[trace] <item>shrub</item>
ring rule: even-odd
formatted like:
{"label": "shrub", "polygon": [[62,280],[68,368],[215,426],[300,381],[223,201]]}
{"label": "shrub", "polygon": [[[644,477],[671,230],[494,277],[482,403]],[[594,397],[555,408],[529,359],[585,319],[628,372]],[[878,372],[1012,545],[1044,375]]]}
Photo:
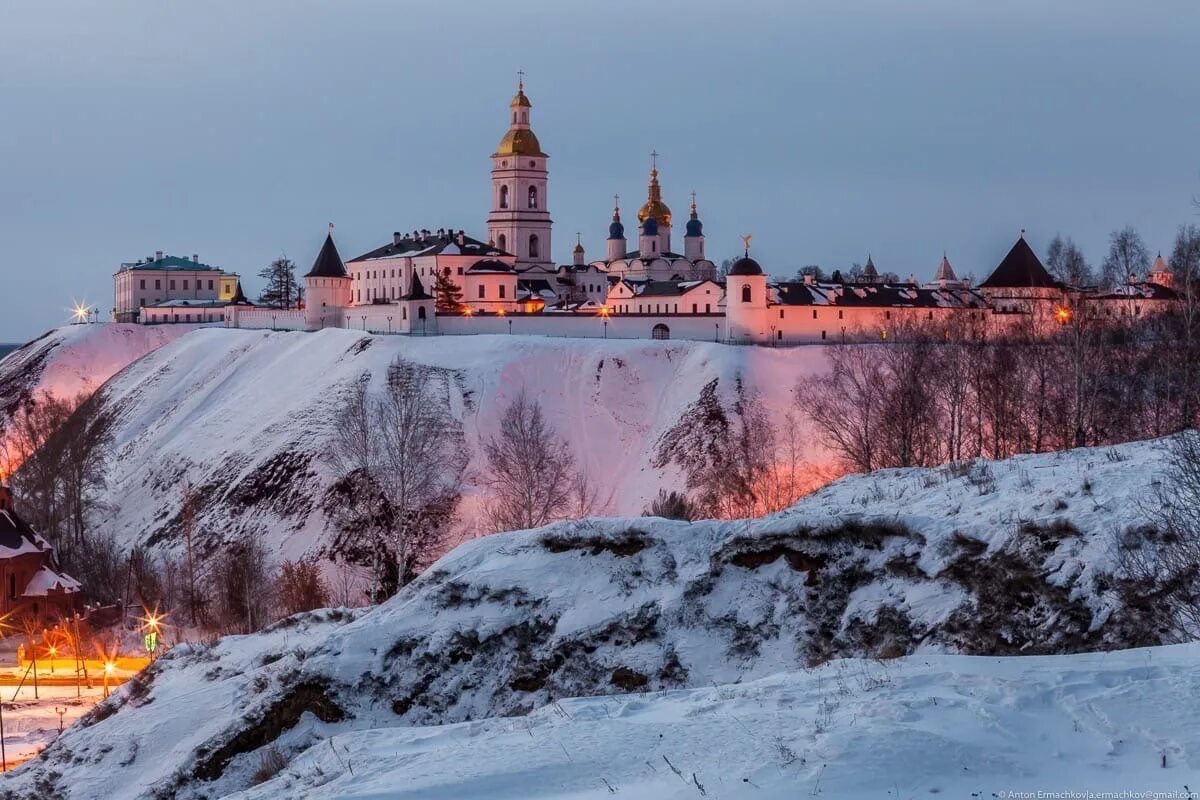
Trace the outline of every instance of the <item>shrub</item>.
{"label": "shrub", "polygon": [[282,612],[287,616],[328,606],[330,601],[329,592],[316,563],[304,561],[296,562],[284,561],[276,581],[276,590]]}
{"label": "shrub", "polygon": [[282,771],[287,764],[287,760],[275,745],[270,745],[260,753],[259,764],[252,776],[251,781],[252,785],[259,785],[269,780]]}

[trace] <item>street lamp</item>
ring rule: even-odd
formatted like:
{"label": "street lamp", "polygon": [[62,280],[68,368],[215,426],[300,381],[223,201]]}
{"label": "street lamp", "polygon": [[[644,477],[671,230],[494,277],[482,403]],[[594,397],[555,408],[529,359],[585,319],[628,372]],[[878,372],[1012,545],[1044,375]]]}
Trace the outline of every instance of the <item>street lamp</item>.
{"label": "street lamp", "polygon": [[393,319],[392,315],[388,315],[387,317],[388,325],[388,333],[391,334],[392,330],[392,319]]}
{"label": "street lamp", "polygon": [[115,666],[111,660],[109,660],[104,663],[104,678],[103,695],[106,699],[110,693],[109,688],[109,681]]}
{"label": "street lamp", "polygon": [[367,317],[366,315],[362,315],[363,331],[365,332],[367,328],[366,324],[367,322]]}
{"label": "street lamp", "polygon": [[719,342],[719,323],[715,322],[714,325],[714,342]]}
{"label": "street lamp", "polygon": [[271,319],[272,317],[272,331],[276,330],[276,315],[272,313]]}

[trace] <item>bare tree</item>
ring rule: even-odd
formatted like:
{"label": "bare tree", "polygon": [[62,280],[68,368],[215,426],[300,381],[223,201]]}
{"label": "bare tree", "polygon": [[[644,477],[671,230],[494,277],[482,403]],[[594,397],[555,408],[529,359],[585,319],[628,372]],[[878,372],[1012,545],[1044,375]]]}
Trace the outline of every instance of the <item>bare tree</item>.
{"label": "bare tree", "polygon": [[248,634],[260,630],[273,620],[275,605],[273,572],[265,549],[258,538],[248,537],[224,545],[209,565],[209,594],[213,601],[214,621],[221,630]]}
{"label": "bare tree", "polygon": [[1109,252],[1101,267],[1101,280],[1104,285],[1110,287],[1120,286],[1128,283],[1147,270],[1150,263],[1150,253],[1140,235],[1132,226],[1127,226],[1110,234],[1110,243]]}
{"label": "bare tree", "polygon": [[483,444],[489,470],[483,481],[490,491],[484,510],[494,530],[511,530],[537,527],[564,517],[571,504],[573,489],[580,477],[576,471],[574,459],[566,442],[560,439],[544,415],[540,403],[529,398],[522,389],[503,414],[499,434]]}
{"label": "bare tree", "polygon": [[371,396],[367,378],[356,383],[345,403],[330,445],[330,461],[343,473],[338,504],[343,529],[350,534],[354,544],[369,551],[377,598],[412,580],[422,565],[436,555],[459,503],[467,461],[463,431],[450,406],[451,379],[448,373],[397,358],[389,366],[382,391]]}
{"label": "bare tree", "polygon": [[75,566],[75,552],[85,544],[89,518],[97,506],[99,495],[105,484],[105,466],[111,440],[112,416],[103,407],[102,395],[82,395],[72,398],[60,398],[43,391],[21,405],[9,419],[5,432],[5,463],[16,469],[12,477],[13,488],[29,521],[54,545],[66,568]]}
{"label": "bare tree", "polygon": [[1180,401],[1179,424],[1181,428],[1191,428],[1195,425],[1197,384],[1196,377],[1196,362],[1200,348],[1200,228],[1190,224],[1181,227],[1178,231],[1172,252],[1170,264],[1172,270],[1174,286],[1179,296],[1174,328],[1175,347],[1171,350],[1180,377],[1179,396]]}
{"label": "bare tree", "polygon": [[1200,636],[1200,432],[1188,430],[1170,440],[1165,478],[1140,509],[1151,523],[1145,529],[1126,531],[1120,544],[1121,566],[1129,583],[1125,588],[1126,602],[1140,604],[1152,609],[1165,633],[1175,641],[1192,641]]}
{"label": "bare tree", "polygon": [[1095,285],[1096,279],[1083,253],[1070,237],[1064,238],[1057,234],[1049,244],[1047,251],[1046,268],[1056,279],[1070,286],[1081,287]]}
{"label": "bare tree", "polygon": [[798,406],[814,421],[819,435],[850,470],[868,472],[880,466],[877,454],[878,432],[884,404],[885,381],[876,346],[837,344],[826,349],[832,367],[830,373],[796,388]]}

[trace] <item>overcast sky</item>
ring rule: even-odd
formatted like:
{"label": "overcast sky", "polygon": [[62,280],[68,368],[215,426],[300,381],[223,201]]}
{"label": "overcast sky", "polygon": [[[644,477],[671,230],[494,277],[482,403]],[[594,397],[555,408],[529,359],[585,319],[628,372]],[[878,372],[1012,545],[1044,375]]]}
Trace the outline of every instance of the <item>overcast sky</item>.
{"label": "overcast sky", "polygon": [[253,295],[260,267],[283,252],[308,270],[330,222],[346,259],[384,243],[397,229],[460,227],[482,238],[489,195],[489,156],[504,131],[517,69],[525,69],[535,129],[550,158],[549,206],[555,220],[554,257],[566,262],[578,230],[591,257],[601,256],[614,192],[622,195],[629,219],[644,197],[649,151],[657,148],[665,199],[681,220],[695,189],[712,259],[736,254],[741,233],[753,233],[755,255],[769,272],[787,276],[804,263],[841,268],[872,254],[879,269],[929,279],[945,248],[958,272],[984,278],[1024,227],[1039,253],[1056,231],[1075,237],[1093,263],[1102,260],[1110,230],[1132,223],[1155,249],[1167,250],[1177,225],[1198,220],[1191,198],[1200,191],[1200,4],[1192,0],[825,1],[741,0],[401,2],[397,0],[207,0],[201,4],[160,0],[3,0],[0,27],[0,341],[22,341],[64,321],[72,300],[86,300],[108,315],[117,264],[163,250],[240,272]]}

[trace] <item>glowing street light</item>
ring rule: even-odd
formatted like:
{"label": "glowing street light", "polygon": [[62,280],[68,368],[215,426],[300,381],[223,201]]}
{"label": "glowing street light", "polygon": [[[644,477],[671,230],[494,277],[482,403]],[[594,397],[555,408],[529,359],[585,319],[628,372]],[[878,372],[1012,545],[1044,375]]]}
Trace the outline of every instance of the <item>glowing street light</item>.
{"label": "glowing street light", "polygon": [[115,669],[115,665],[113,661],[109,660],[104,663],[104,676],[103,695],[105,698],[109,697],[110,692],[109,687],[109,681]]}
{"label": "glowing street light", "polygon": [[87,306],[76,302],[72,310],[73,319],[75,324],[87,323],[90,315],[90,308]]}
{"label": "glowing street light", "polygon": [[1064,306],[1058,306],[1055,311],[1055,317],[1059,324],[1064,326],[1070,323],[1073,315],[1071,310]]}

